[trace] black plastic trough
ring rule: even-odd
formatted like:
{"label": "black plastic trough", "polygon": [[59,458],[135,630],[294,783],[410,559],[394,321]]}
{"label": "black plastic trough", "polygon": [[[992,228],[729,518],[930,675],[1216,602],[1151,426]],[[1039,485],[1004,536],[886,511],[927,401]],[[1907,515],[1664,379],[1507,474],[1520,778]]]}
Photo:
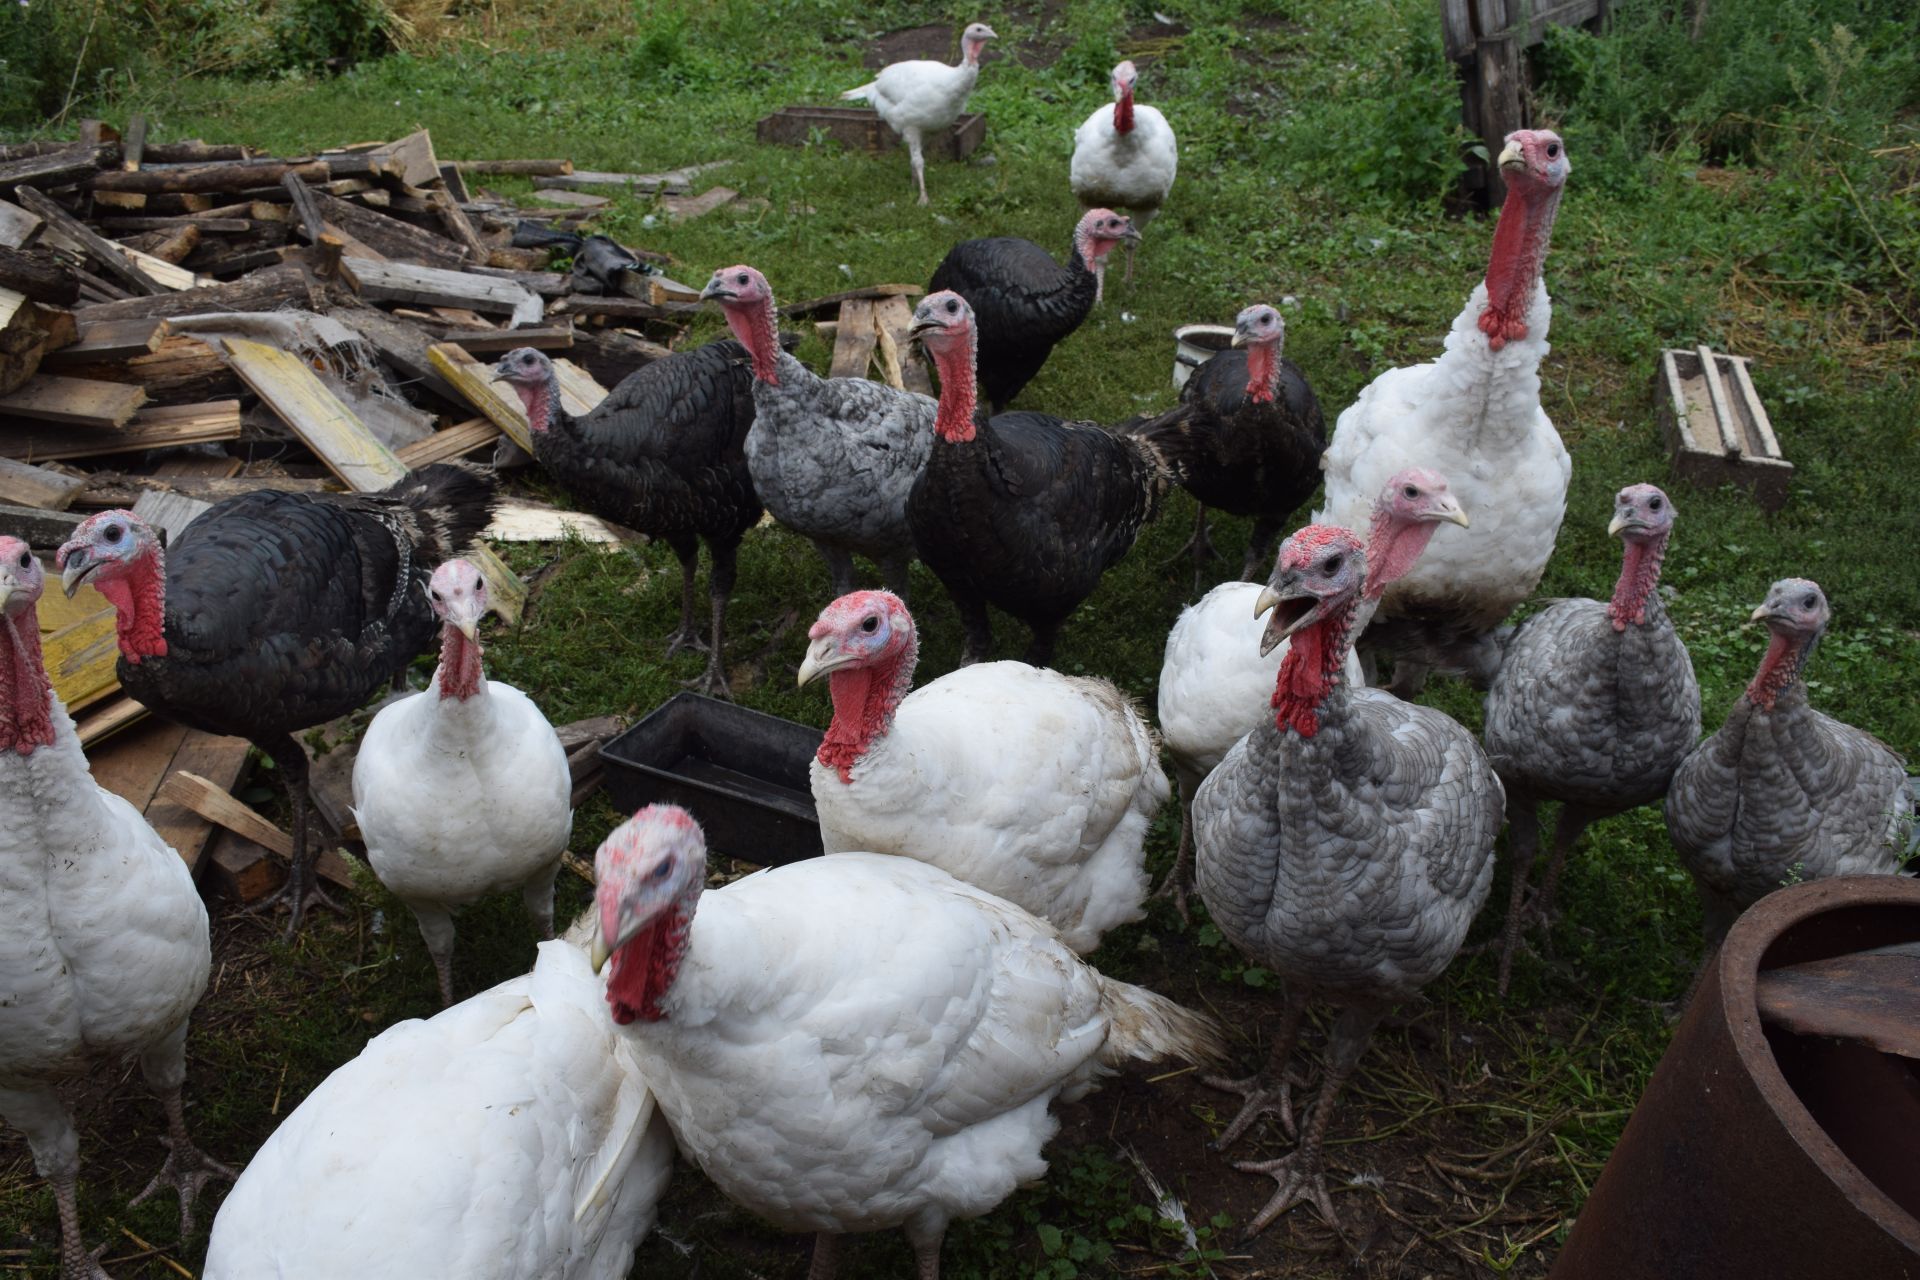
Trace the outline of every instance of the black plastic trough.
{"label": "black plastic trough", "polygon": [[650,803],[672,803],[686,808],[701,823],[710,850],[755,865],[780,865],[823,853],[808,769],[824,735],[819,730],[688,691],[670,698],[629,730],[601,746],[606,788],[616,806],[629,814]]}

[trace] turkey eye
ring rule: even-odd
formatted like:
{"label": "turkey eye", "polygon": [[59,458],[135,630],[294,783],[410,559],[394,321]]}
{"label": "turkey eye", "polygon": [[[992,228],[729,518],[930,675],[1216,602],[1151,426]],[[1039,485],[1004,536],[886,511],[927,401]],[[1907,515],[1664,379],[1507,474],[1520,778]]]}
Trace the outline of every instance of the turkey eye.
{"label": "turkey eye", "polygon": [[109,525],[103,531],[103,536],[107,542],[118,542],[122,535],[122,528],[117,525]]}
{"label": "turkey eye", "polygon": [[430,589],[430,597],[433,601],[438,602],[442,599],[441,594],[436,590]]}
{"label": "turkey eye", "polygon": [[1809,595],[1803,601],[1803,607],[1809,609],[1817,608],[1817,602],[1816,597]]}
{"label": "turkey eye", "polygon": [[748,277],[744,272],[737,276],[737,284],[745,285],[749,282]]}
{"label": "turkey eye", "polygon": [[31,561],[31,556],[30,552],[22,551],[18,562],[20,567],[24,569],[30,567]]}
{"label": "turkey eye", "polygon": [[654,881],[664,880],[671,872],[674,864],[670,858],[659,863],[650,874],[649,878]]}
{"label": "turkey eye", "polygon": [[1404,496],[1409,499],[1413,499],[1418,497],[1419,492],[1416,486],[1409,484],[1404,488]]}
{"label": "turkey eye", "polygon": [[1658,511],[1662,509],[1662,500],[1656,497],[1650,500],[1648,508],[1652,511]]}
{"label": "turkey eye", "polygon": [[1559,153],[1559,145],[1556,143],[1549,143],[1546,149],[1547,156],[1551,159],[1557,157]]}
{"label": "turkey eye", "polygon": [[945,306],[946,311],[950,314],[956,313],[957,305],[954,301],[950,300]]}
{"label": "turkey eye", "polygon": [[1342,557],[1338,556],[1334,556],[1324,563],[1323,571],[1327,574],[1333,574],[1338,572],[1342,564]]}
{"label": "turkey eye", "polygon": [[877,617],[871,616],[862,621],[861,630],[866,633],[874,633],[877,629],[878,621]]}

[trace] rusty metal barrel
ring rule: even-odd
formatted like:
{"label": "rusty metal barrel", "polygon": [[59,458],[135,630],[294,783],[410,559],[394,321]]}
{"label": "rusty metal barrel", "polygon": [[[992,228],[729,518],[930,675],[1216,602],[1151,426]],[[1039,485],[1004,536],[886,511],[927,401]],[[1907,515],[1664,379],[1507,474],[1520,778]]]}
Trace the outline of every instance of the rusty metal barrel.
{"label": "rusty metal barrel", "polygon": [[1816,881],[1779,890],[1745,912],[1714,958],[1549,1276],[1556,1280],[1920,1280],[1920,883],[1906,876],[1863,876]]}

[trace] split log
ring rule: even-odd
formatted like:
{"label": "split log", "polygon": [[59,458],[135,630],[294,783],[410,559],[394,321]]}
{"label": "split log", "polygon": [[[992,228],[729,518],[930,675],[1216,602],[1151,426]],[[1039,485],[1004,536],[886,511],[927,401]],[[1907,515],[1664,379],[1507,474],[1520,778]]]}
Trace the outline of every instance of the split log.
{"label": "split log", "polygon": [[478,417],[440,430],[422,440],[396,450],[396,455],[410,469],[418,469],[436,462],[448,461],[465,456],[498,440],[502,434],[499,427],[485,417]]}
{"label": "split log", "polygon": [[668,347],[619,330],[575,328],[571,358],[586,368],[600,384],[615,388],[635,371],[656,360],[672,354]]}
{"label": "split log", "polygon": [[125,425],[148,399],[142,387],[94,380],[41,374],[0,399],[0,423],[8,417],[94,428],[117,428]]}
{"label": "split log", "polygon": [[[0,534],[20,538],[33,548],[50,550],[58,547],[72,536],[83,517],[63,511],[0,504]],[[43,613],[43,623],[56,626],[65,624],[51,602]]]}
{"label": "split log", "polygon": [[228,400],[195,405],[148,406],[117,430],[81,432],[64,426],[0,431],[0,456],[29,461],[83,457],[236,439],[241,435],[242,425],[238,400]]}
{"label": "split log", "polygon": [[77,332],[71,313],[59,309],[41,307],[19,292],[0,286],[0,395],[9,394],[18,389],[38,372],[42,360],[48,352],[71,343]]}
{"label": "split log", "polygon": [[68,475],[5,458],[0,458],[0,503],[62,512],[71,505],[79,492],[87,487],[87,477]]}
{"label": "split log", "polygon": [[80,279],[74,269],[49,251],[42,249],[21,250],[0,246],[0,288],[10,289],[33,301],[61,307],[71,306],[80,299]]}
{"label": "split log", "polygon": [[136,113],[131,119],[121,147],[121,167],[127,171],[139,171],[146,157],[145,150],[148,121],[144,114]]}
{"label": "split log", "polygon": [[187,291],[80,308],[76,314],[82,324],[117,319],[182,315],[216,311],[271,311],[288,305],[307,310],[326,311],[324,299],[315,292],[305,273],[296,267],[285,266],[259,271],[232,283]]}
{"label": "split log", "polygon": [[274,476],[230,477],[201,477],[170,475],[144,476],[97,472],[82,481],[84,489],[73,498],[73,507],[90,511],[132,507],[145,492],[154,491],[174,493],[209,504],[261,490],[295,493],[339,492],[343,486],[331,478]]}
{"label": "split log", "polygon": [[[22,187],[17,194],[22,203],[45,221],[50,229],[56,229],[76,244],[87,257],[114,279],[137,294],[152,295],[167,292],[166,287],[135,266],[126,251],[101,237],[44,194],[30,187]],[[141,174],[123,175],[129,177],[144,177],[145,170]]]}
{"label": "split log", "polygon": [[0,192],[62,186],[96,174],[101,164],[117,149],[99,145],[77,144],[44,154],[0,163]]}
{"label": "split log", "polygon": [[31,246],[39,236],[44,225],[43,219],[19,206],[5,201],[0,201],[0,246],[19,249]]}
{"label": "split log", "polygon": [[148,143],[143,157],[147,164],[198,164],[238,162],[250,159],[253,153],[246,147],[238,145],[211,145],[197,138],[169,143]]}
{"label": "split log", "polygon": [[48,355],[45,361],[51,368],[129,360],[156,352],[170,332],[166,318],[141,318],[99,323],[89,323],[79,328],[76,342]]}
{"label": "split log", "polygon": [[88,190],[131,191],[145,193],[187,193],[230,192],[262,187],[280,182],[285,174],[292,172],[305,181],[324,182],[331,176],[326,161],[264,159],[183,165],[161,168],[148,167],[137,172],[101,171],[81,184]]}
{"label": "split log", "polygon": [[145,388],[152,403],[177,404],[219,400],[239,394],[241,385],[222,355],[204,340],[192,335],[165,335],[154,352],[87,363],[60,362],[61,370],[74,376],[137,384]]}
{"label": "split log", "polygon": [[466,307],[479,312],[512,314],[516,323],[537,323],[544,311],[539,296],[513,282],[462,271],[455,271],[396,262],[372,262],[363,258],[344,257],[340,272],[359,295],[370,300]]}
{"label": "split log", "polygon": [[443,237],[372,209],[316,191],[315,202],[330,229],[336,229],[351,241],[361,242],[381,256],[433,267],[461,270],[468,268],[467,250]]}

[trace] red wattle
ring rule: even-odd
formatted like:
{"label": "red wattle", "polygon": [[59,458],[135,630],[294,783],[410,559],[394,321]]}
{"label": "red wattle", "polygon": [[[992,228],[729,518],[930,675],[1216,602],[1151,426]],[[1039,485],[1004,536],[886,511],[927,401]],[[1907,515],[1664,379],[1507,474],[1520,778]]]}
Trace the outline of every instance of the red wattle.
{"label": "red wattle", "polygon": [[944,350],[935,354],[935,363],[940,375],[940,391],[934,429],[940,438],[949,443],[964,443],[974,439],[976,432],[974,417],[977,405],[977,389],[973,347],[970,336],[962,340],[956,340]]}
{"label": "red wattle", "polygon": [[455,626],[448,624],[443,626],[441,662],[436,673],[440,699],[467,699],[481,691],[484,680],[481,645],[476,641],[470,640]]}
{"label": "red wattle", "polygon": [[660,1002],[672,985],[687,947],[687,916],[678,904],[669,909],[612,955],[605,993],[614,1022],[623,1026],[638,1020],[656,1023],[667,1016]]}
{"label": "red wattle", "polygon": [[1257,343],[1246,348],[1246,360],[1248,379],[1248,398],[1255,403],[1272,403],[1276,397],[1279,369],[1279,357],[1272,343]]}
{"label": "red wattle", "polygon": [[168,647],[164,632],[164,571],[162,554],[156,546],[133,561],[124,575],[108,578],[96,574],[92,581],[97,590],[115,607],[117,638],[122,657],[136,665],[146,657],[167,657]]}
{"label": "red wattle", "polygon": [[1394,520],[1386,512],[1376,512],[1371,526],[1367,550],[1368,571],[1364,591],[1364,599],[1379,600],[1389,585],[1407,575],[1423,553],[1437,530],[1437,525],[1427,521],[1403,522]]}
{"label": "red wattle", "polygon": [[1117,134],[1124,135],[1131,132],[1134,127],[1134,102],[1132,89],[1129,87],[1123,90],[1115,105],[1113,120],[1113,128]]}
{"label": "red wattle", "polygon": [[1770,633],[1769,645],[1756,674],[1744,694],[1750,702],[1763,710],[1771,712],[1779,695],[1798,679],[1805,651],[1797,647],[1793,638],[1776,631]]}
{"label": "red wattle", "polygon": [[1511,184],[1498,221],[1486,273],[1487,305],[1477,322],[1493,350],[1500,350],[1507,341],[1524,339],[1528,333],[1526,318],[1534,287],[1540,276],[1558,200],[1558,192],[1537,193],[1522,184]]}
{"label": "red wattle", "polygon": [[841,668],[828,676],[835,714],[816,756],[820,763],[836,772],[843,784],[850,784],[852,767],[890,727],[895,711],[910,685],[916,649],[910,649],[871,666]]}
{"label": "red wattle", "polygon": [[779,342],[773,300],[770,296],[752,308],[730,306],[723,309],[729,327],[735,337],[749,352],[755,378],[771,386],[779,386],[778,365]]}
{"label": "red wattle", "polygon": [[1645,624],[1647,599],[1658,583],[1667,538],[1662,536],[1654,539],[1628,539],[1624,545],[1622,570],[1607,609],[1608,616],[1616,632],[1623,631],[1628,624]]}
{"label": "red wattle", "polygon": [[51,716],[51,689],[42,658],[36,607],[30,606],[14,616],[0,619],[0,670],[0,751],[11,750],[25,757],[38,747],[51,746],[54,740]]}

